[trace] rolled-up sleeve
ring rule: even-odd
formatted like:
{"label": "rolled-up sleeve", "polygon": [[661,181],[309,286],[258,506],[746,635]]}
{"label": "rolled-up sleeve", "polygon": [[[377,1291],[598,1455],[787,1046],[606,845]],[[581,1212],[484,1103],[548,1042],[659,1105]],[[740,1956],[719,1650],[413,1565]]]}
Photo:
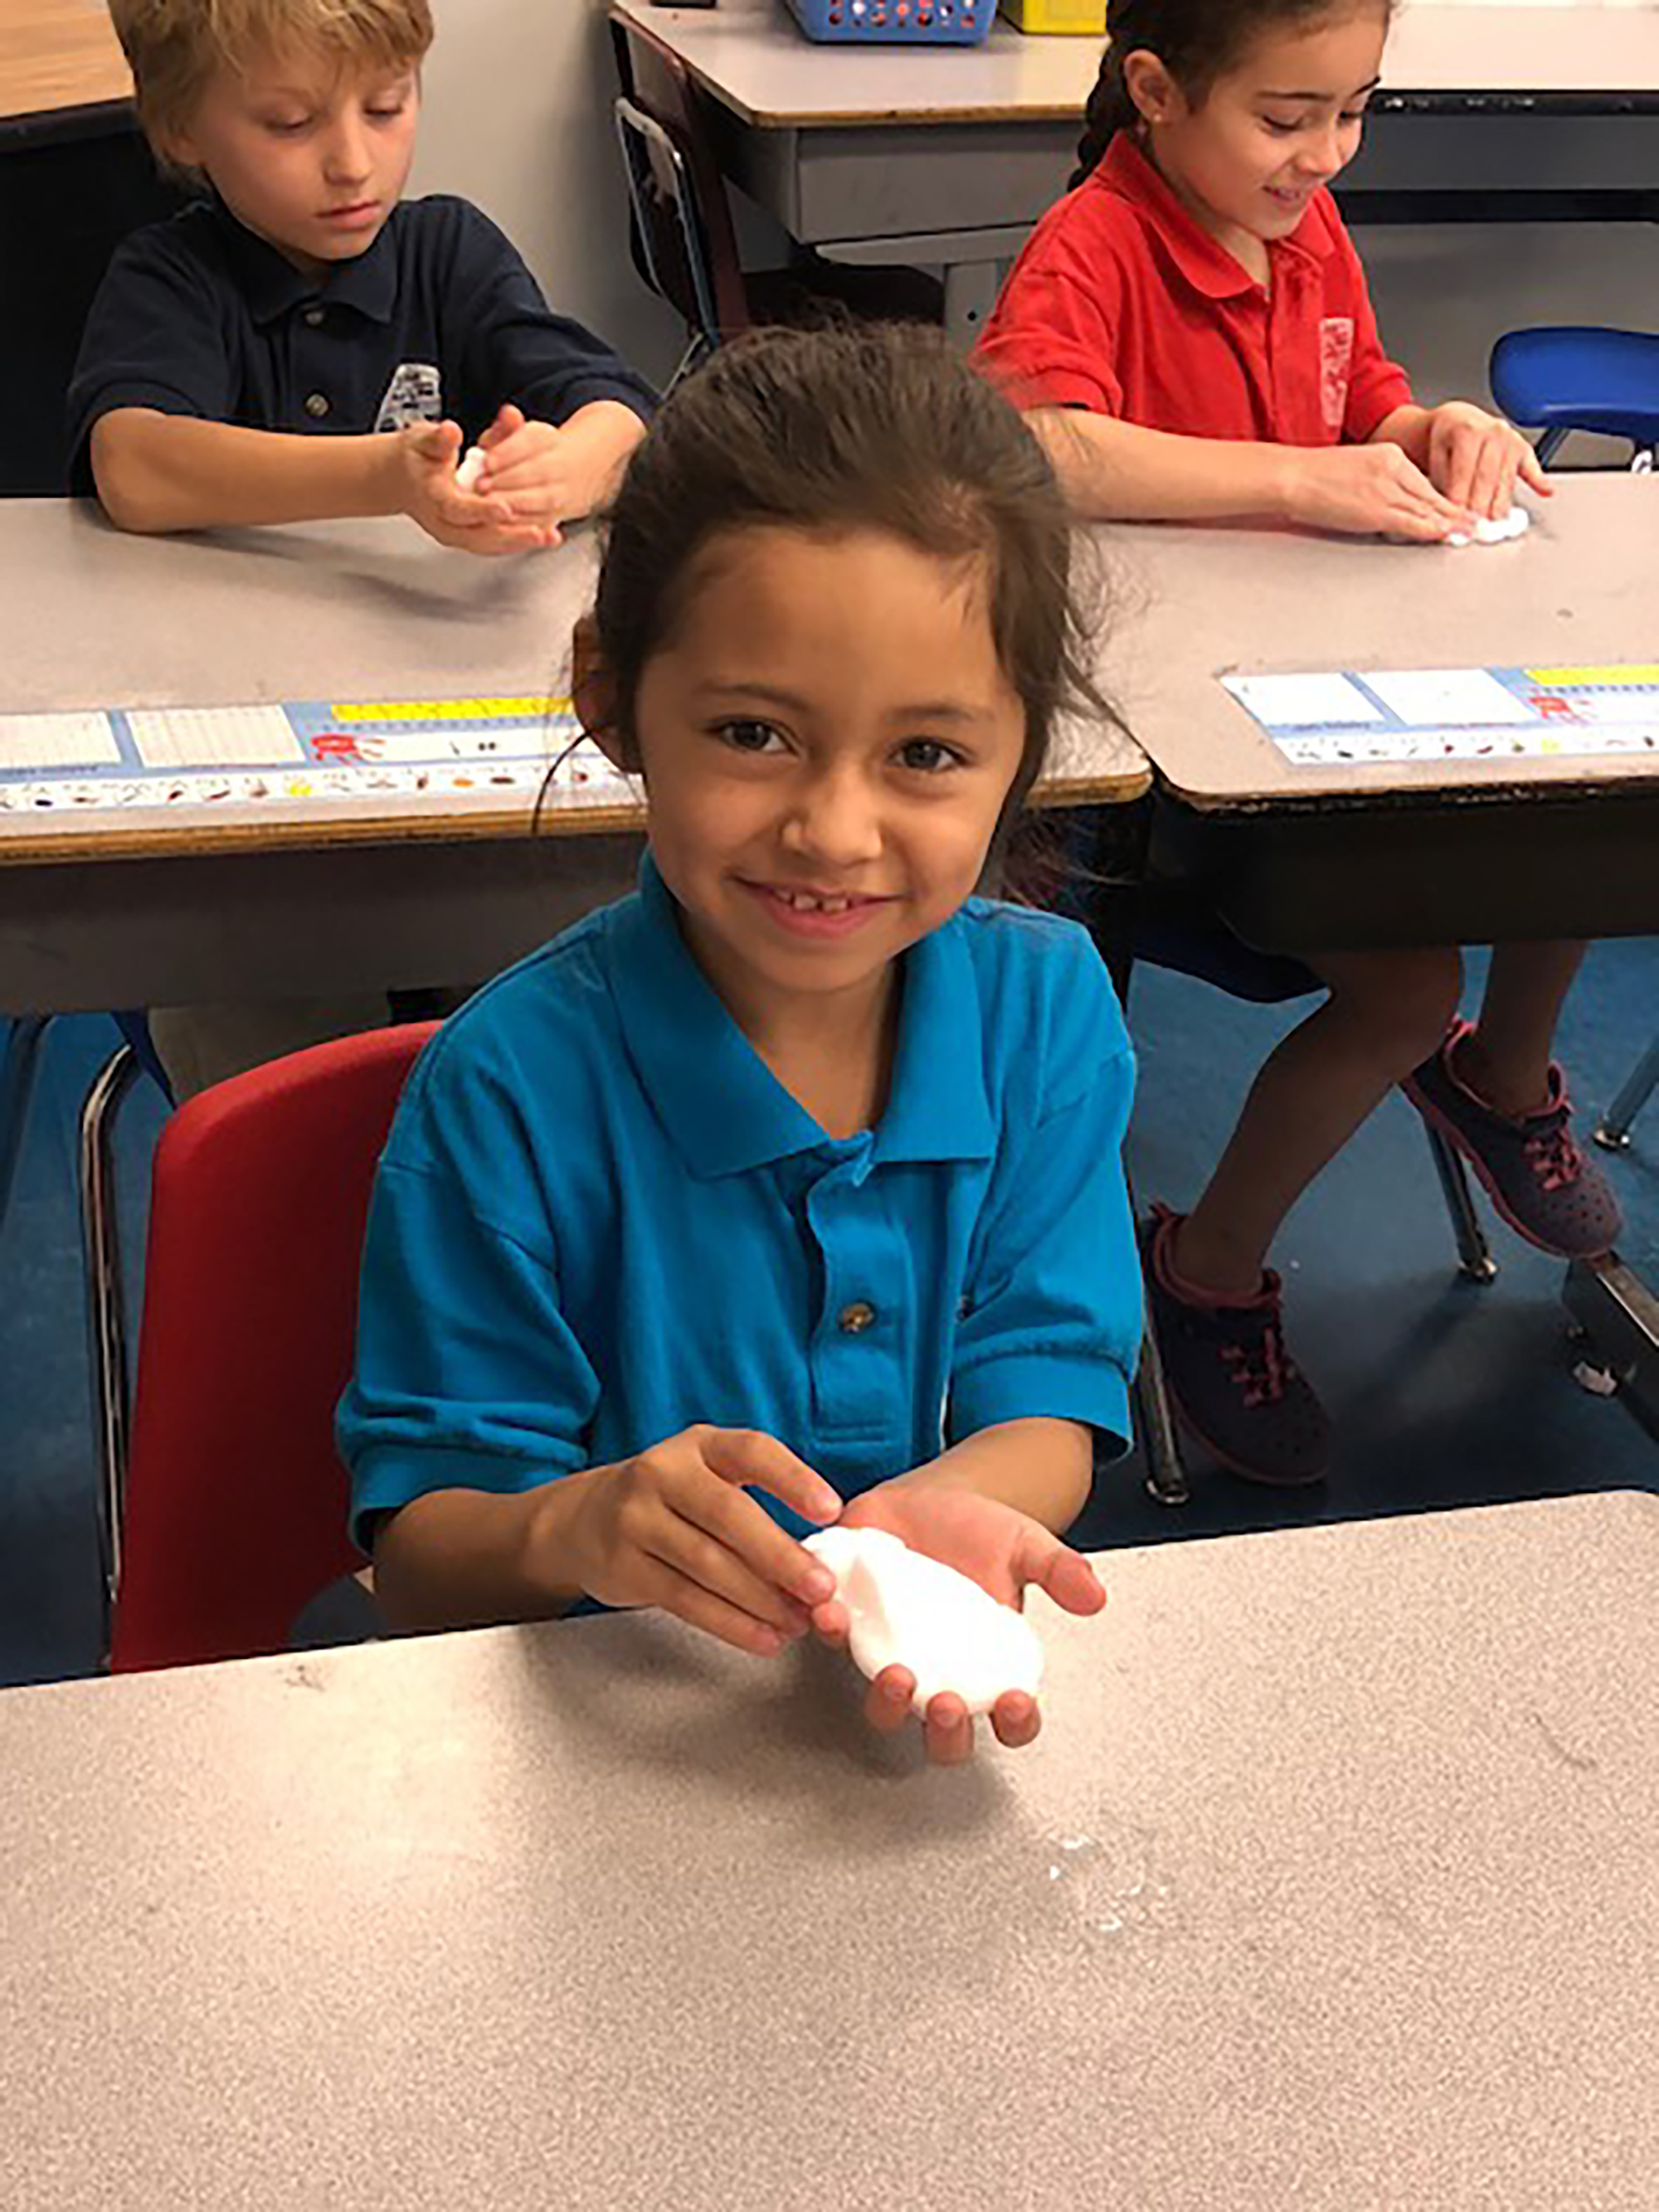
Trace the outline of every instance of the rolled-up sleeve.
{"label": "rolled-up sleeve", "polygon": [[463,412],[469,420],[486,424],[502,404],[511,401],[533,419],[561,424],[582,407],[603,399],[620,402],[648,422],[657,404],[654,390],[600,339],[579,323],[550,310],[533,275],[505,235],[478,210],[459,202],[465,234],[459,246],[454,314],[462,336]]}
{"label": "rolled-up sleeve", "polygon": [[978,345],[977,358],[981,368],[1021,409],[1072,405],[1116,418],[1123,412],[1124,390],[1113,366],[1121,344],[1120,285],[1116,268],[1107,261],[1087,283],[1049,259],[1017,263]]}
{"label": "rolled-up sleeve", "polygon": [[432,1492],[455,1487],[510,1494],[536,1487],[586,1464],[586,1441],[599,1393],[593,1369],[561,1310],[557,1261],[548,1235],[489,1218],[471,1193],[512,1186],[512,1121],[482,1112],[447,1119],[442,1096],[423,1090],[405,1100],[376,1182],[368,1230],[360,1291],[356,1367],[337,1415],[337,1442],[352,1479],[352,1534],[363,1545],[371,1517]]}
{"label": "rolled-up sleeve", "polygon": [[71,489],[82,494],[94,490],[89,457],[90,434],[102,416],[121,407],[147,408],[161,413],[215,421],[230,420],[233,412],[232,365],[218,302],[205,276],[170,244],[167,225],[140,233],[118,247],[90,309],[66,403]]}
{"label": "rolled-up sleeve", "polygon": [[1070,1419],[1090,1425],[1116,1451],[1127,1449],[1132,1435],[1128,1399],[1141,1334],[1141,1279],[1121,1153],[1133,1091],[1133,1060],[1109,980],[1091,949],[1079,964],[1045,1056],[1054,1071],[1043,1102],[999,1164],[974,1260],[953,1358],[947,1426],[953,1441],[1002,1421],[1040,1416]]}

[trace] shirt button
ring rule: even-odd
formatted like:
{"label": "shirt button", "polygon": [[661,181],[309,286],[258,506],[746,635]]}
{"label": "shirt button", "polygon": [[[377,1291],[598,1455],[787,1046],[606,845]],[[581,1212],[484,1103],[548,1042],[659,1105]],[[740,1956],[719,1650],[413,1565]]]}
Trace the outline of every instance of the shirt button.
{"label": "shirt button", "polygon": [[858,1300],[850,1303],[842,1309],[838,1317],[838,1326],[842,1332],[850,1334],[862,1334],[873,1324],[877,1317],[875,1307],[865,1301]]}
{"label": "shirt button", "polygon": [[320,392],[313,392],[306,398],[305,407],[308,415],[318,419],[326,416],[330,411],[330,403],[326,396]]}
{"label": "shirt button", "polygon": [[304,313],[303,319],[307,325],[313,328],[319,327],[325,320],[325,310],[319,307],[313,307]]}

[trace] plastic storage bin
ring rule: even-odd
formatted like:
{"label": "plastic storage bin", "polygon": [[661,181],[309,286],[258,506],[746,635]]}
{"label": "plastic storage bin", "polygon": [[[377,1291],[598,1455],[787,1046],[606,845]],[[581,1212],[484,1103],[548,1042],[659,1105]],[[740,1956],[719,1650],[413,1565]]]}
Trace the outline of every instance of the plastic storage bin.
{"label": "plastic storage bin", "polygon": [[987,38],[995,15],[997,0],[789,0],[789,4],[805,35],[815,41],[926,45],[978,45]]}

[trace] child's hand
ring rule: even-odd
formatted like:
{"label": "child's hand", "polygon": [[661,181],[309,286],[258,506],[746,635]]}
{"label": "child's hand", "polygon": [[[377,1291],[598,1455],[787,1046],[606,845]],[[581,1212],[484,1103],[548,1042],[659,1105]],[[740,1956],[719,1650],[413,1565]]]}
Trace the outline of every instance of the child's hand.
{"label": "child's hand", "polygon": [[771,1656],[808,1632],[810,1608],[833,1592],[834,1578],[743,1487],[762,1488],[816,1523],[835,1521],[842,1504],[836,1493],[784,1445],[764,1433],[699,1425],[679,1433],[625,1462],[570,1480],[585,1482],[585,1496],[568,1531],[567,1556],[581,1590],[611,1607],[657,1607],[746,1652]]}
{"label": "child's hand", "polygon": [[488,459],[479,481],[479,491],[505,498],[516,517],[552,526],[589,513],[600,496],[610,471],[597,471],[578,441],[572,441],[562,428],[544,422],[528,420],[516,405],[502,405],[495,422],[478,441]]}
{"label": "child's hand", "polygon": [[438,424],[415,423],[389,438],[398,471],[398,506],[437,542],[447,547],[489,556],[540,550],[558,542],[558,532],[535,519],[518,516],[511,501],[478,491],[462,490],[455,478],[464,439],[459,424],[447,421]]}
{"label": "child's hand", "polygon": [[1287,505],[1289,519],[1305,526],[1353,535],[1384,534],[1419,542],[1441,542],[1452,532],[1470,528],[1471,514],[1419,470],[1399,445],[1381,441],[1373,444],[1291,449],[1293,473]]}
{"label": "child's hand", "polygon": [[1428,473],[1443,495],[1480,518],[1504,518],[1511,511],[1517,476],[1540,495],[1553,496],[1553,488],[1529,442],[1507,422],[1471,404],[1450,402],[1431,410],[1428,429]]}
{"label": "child's hand", "polygon": [[[1039,1522],[1007,1504],[969,1491],[895,1481],[864,1493],[848,1508],[840,1525],[881,1528],[971,1578],[999,1601],[1018,1608],[1028,1587],[1038,1587],[1061,1609],[1081,1617],[1096,1613],[1106,1604],[1105,1592],[1085,1559]],[[974,1723],[959,1698],[944,1692],[930,1700],[923,1726],[927,1755],[934,1763],[951,1765],[968,1760],[974,1748]],[[908,1668],[886,1668],[870,1686],[864,1709],[872,1725],[884,1734],[905,1726],[917,1685]],[[1015,1749],[1033,1741],[1041,1729],[1041,1714],[1036,1700],[1021,1691],[1000,1698],[990,1716],[994,1734],[1004,1746]],[[847,1642],[849,1626],[846,1606],[837,1598],[814,1606],[811,1625],[826,1642],[839,1647]]]}

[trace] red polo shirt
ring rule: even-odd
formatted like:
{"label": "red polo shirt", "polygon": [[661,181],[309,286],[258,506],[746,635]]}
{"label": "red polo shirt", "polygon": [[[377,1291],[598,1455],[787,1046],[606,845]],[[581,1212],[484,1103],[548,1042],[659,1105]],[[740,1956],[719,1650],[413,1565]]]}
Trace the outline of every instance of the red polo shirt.
{"label": "red polo shirt", "polygon": [[1364,441],[1389,412],[1412,399],[1407,374],[1383,353],[1358,254],[1328,191],[1318,191],[1291,236],[1268,245],[1272,281],[1265,289],[1195,220],[1127,132],[1119,132],[1092,175],[1042,217],[1018,258],[980,341],[980,358],[1023,407],[1073,405],[1171,434],[1312,446]]}

